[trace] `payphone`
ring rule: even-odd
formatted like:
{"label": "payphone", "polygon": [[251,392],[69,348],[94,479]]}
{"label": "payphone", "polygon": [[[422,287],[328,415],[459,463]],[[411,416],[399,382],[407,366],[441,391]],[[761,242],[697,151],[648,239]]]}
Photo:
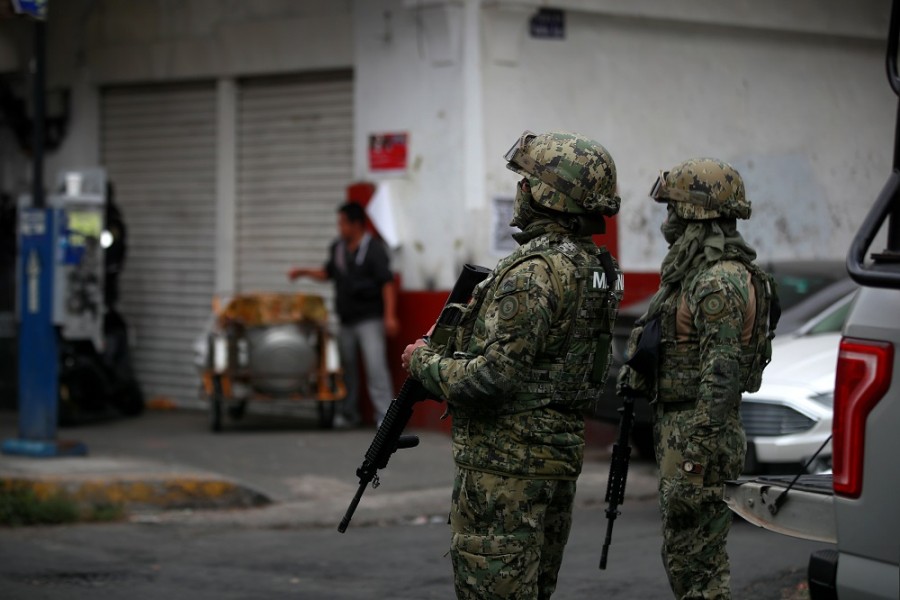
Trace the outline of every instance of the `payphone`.
{"label": "payphone", "polygon": [[105,310],[104,303],[104,268],[105,222],[107,182],[105,172],[101,169],[65,171],[59,174],[55,193],[47,199],[55,215],[54,299],[53,320],[59,326],[62,338],[69,341],[90,340],[98,352],[102,352],[104,342],[103,327]]}

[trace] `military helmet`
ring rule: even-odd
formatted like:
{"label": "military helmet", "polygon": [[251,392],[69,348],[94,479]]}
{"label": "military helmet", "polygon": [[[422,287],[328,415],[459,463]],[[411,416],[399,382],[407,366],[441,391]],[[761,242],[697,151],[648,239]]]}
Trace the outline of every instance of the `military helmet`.
{"label": "military helmet", "polygon": [[696,158],[684,161],[666,172],[662,172],[650,192],[650,197],[659,202],[672,203],[678,216],[690,220],[708,220],[722,217],[729,218],[748,219],[751,213],[751,204],[746,198],[744,185],[740,174],[729,164],[719,160],[710,158]]}
{"label": "military helmet", "polygon": [[529,182],[533,199],[540,206],[562,213],[613,216],[619,211],[620,199],[616,194],[616,167],[611,155],[602,145],[595,141],[575,133],[557,132],[538,134],[526,131],[522,135],[504,156],[507,161],[507,168],[526,177]]}

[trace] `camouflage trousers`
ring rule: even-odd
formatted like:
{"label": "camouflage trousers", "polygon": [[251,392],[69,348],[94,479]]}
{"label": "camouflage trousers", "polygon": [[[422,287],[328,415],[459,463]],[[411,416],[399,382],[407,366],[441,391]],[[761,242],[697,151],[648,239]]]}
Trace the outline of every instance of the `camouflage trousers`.
{"label": "camouflage trousers", "polygon": [[526,600],[549,599],[556,587],[557,577],[571,525],[571,513],[575,492],[575,482],[567,480],[523,479],[467,469],[457,466],[450,519],[452,533],[451,550],[457,599],[470,600],[509,599]]}
{"label": "camouflage trousers", "polygon": [[703,475],[690,475],[683,471],[684,451],[691,425],[697,417],[693,410],[674,410],[662,403],[656,407],[654,430],[656,459],[659,467],[659,501],[663,524],[663,560],[671,587],[677,599],[730,599],[730,568],[725,542],[733,517],[723,499],[724,482],[739,476],[743,467],[746,448],[746,441],[737,406],[729,415],[720,434],[709,443],[711,453]]}

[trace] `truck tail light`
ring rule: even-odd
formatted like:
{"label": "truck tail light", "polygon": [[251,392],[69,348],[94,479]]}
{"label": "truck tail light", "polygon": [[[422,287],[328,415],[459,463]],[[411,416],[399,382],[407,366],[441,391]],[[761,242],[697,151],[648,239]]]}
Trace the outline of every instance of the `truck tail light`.
{"label": "truck tail light", "polygon": [[840,345],[836,374],[833,431],[833,487],[836,494],[851,498],[858,498],[862,490],[866,421],[869,414],[890,387],[893,358],[893,347],[891,343],[850,338],[842,338]]}

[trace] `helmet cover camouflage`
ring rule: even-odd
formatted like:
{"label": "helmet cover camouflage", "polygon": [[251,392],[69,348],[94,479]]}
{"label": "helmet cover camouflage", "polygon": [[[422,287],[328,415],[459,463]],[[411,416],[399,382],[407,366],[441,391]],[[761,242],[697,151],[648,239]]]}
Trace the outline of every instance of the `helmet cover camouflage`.
{"label": "helmet cover camouflage", "polygon": [[546,208],[562,213],[612,216],[618,212],[621,200],[616,194],[616,166],[609,152],[599,143],[576,133],[552,132],[539,135],[526,131],[506,154],[507,168],[526,177],[529,182],[535,203]]}
{"label": "helmet cover camouflage", "polygon": [[740,174],[729,164],[719,160],[710,158],[695,158],[684,161],[670,170],[661,174],[650,193],[651,198],[659,202],[673,203],[677,216],[689,220],[707,220],[719,218],[748,219],[751,213],[751,204],[746,198],[744,185]]}

